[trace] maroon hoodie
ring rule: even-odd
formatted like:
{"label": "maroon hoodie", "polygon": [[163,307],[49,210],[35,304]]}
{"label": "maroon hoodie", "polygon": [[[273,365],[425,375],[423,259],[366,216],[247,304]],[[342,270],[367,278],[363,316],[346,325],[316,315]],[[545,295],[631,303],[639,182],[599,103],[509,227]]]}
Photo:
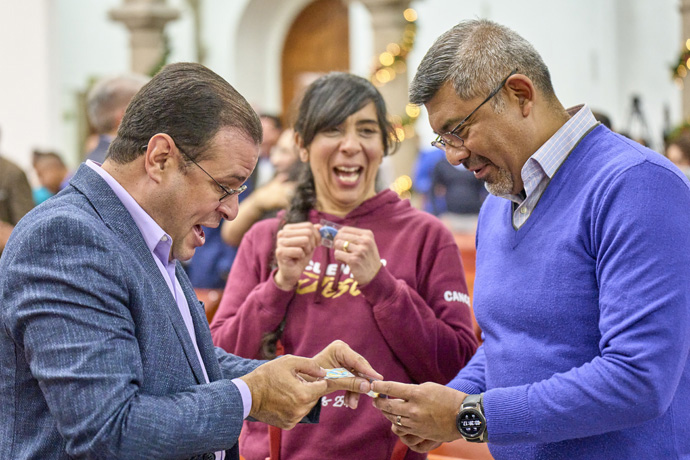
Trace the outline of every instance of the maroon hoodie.
{"label": "maroon hoodie", "polygon": [[[373,232],[383,265],[371,282],[360,287],[349,274],[349,268],[342,265],[340,277],[332,249],[318,246],[295,291],[284,292],[274,284],[271,264],[279,218],[260,221],[244,236],[234,263],[218,310],[210,326],[215,344],[234,354],[248,358],[258,358],[262,335],[276,329],[285,316],[286,322],[281,341],[289,354],[312,357],[335,339],[341,339],[362,355],[387,380],[409,383],[435,382],[446,384],[472,356],[477,346],[472,327],[466,283],[458,249],[451,234],[437,218],[413,208],[389,189],[367,200],[343,218],[311,210],[310,221],[318,224],[322,218],[340,225],[369,229]],[[301,425],[282,433],[281,450],[283,459],[294,460],[321,458],[336,459],[389,459],[398,437],[391,432],[390,422],[362,395],[358,409],[353,410],[343,406],[343,391],[324,396],[319,424]],[[267,426],[257,422],[245,422],[240,442],[240,453],[248,460],[264,460],[268,455]],[[422,459],[426,456],[409,451],[405,459]]]}

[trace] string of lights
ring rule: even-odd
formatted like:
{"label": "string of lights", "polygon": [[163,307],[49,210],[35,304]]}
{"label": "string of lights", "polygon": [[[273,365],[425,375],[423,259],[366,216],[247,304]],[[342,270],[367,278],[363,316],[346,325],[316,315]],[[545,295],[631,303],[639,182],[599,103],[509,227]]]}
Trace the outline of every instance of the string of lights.
{"label": "string of lights", "polygon": [[[402,39],[399,43],[389,43],[384,51],[379,54],[375,67],[370,78],[373,84],[379,88],[394,80],[400,74],[404,74],[407,69],[407,59],[408,55],[414,46],[417,28],[416,21],[418,16],[416,10],[409,8],[403,12],[403,16],[407,22],[404,29]],[[414,137],[414,123],[416,119],[420,114],[420,109],[417,105],[408,104],[405,109],[405,114],[402,116],[392,116],[392,122],[395,127],[397,138],[401,141]]]}
{"label": "string of lights", "polygon": [[688,75],[688,71],[690,68],[690,39],[686,40],[686,45],[681,52],[676,63],[672,68],[672,75],[675,81],[681,89],[684,87],[684,78]]}
{"label": "string of lights", "polygon": [[[402,39],[399,43],[389,43],[384,51],[379,54],[373,71],[370,78],[371,82],[379,88],[394,80],[399,74],[405,74],[407,67],[407,58],[415,43],[417,28],[416,21],[418,17],[417,13],[413,8],[408,8],[403,12],[403,16],[407,22],[404,29]],[[391,117],[397,139],[402,142],[415,136],[414,124],[421,111],[417,105],[407,104],[403,116],[397,115]],[[403,175],[396,178],[389,188],[394,191],[403,199],[410,199],[411,195],[412,179],[407,175]]]}

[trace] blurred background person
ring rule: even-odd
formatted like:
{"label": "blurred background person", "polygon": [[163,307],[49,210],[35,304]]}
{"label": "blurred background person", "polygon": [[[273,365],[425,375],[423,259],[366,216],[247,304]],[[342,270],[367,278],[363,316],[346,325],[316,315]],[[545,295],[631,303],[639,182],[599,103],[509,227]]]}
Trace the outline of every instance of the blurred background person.
{"label": "blurred background person", "polygon": [[610,117],[606,114],[600,111],[592,110],[592,115],[593,115],[595,119],[608,128],[608,129],[613,130],[612,122],[611,121]]}
{"label": "blurred background person", "polygon": [[[260,116],[263,132],[263,139],[260,148],[258,163],[252,175],[252,185],[251,189],[255,189],[268,183],[273,178],[275,171],[270,158],[271,152],[273,148],[277,143],[283,129],[282,123],[279,117],[275,115],[263,113]],[[248,190],[250,193],[254,190]]]}
{"label": "blurred background person", "polygon": [[241,202],[237,217],[231,221],[224,221],[221,231],[221,235],[226,244],[234,246],[239,246],[243,236],[256,221],[275,216],[279,210],[287,208],[294,192],[298,175],[302,168],[299,159],[298,151],[294,138],[294,130],[286,129],[280,136],[276,145],[271,149],[270,160],[275,172],[273,179],[265,185],[257,189]]}
{"label": "blurred background person", "polygon": [[31,187],[24,172],[19,166],[0,156],[0,256],[6,244],[14,227],[25,214],[31,210],[34,206]]}
{"label": "blurred background person", "polygon": [[[383,158],[395,146],[382,95],[368,80],[350,74],[334,73],[321,77],[309,86],[302,101],[295,126],[301,161],[307,164],[287,212],[255,224],[244,237],[210,330],[215,344],[235,354],[254,358],[275,356],[283,346],[285,353],[312,355],[323,344],[338,338],[365,352],[367,360],[388,379],[403,382],[448,382],[473,354],[478,344],[472,328],[467,288],[458,249],[451,234],[437,218],[416,209],[389,189],[376,193],[375,179]],[[323,400],[319,426],[301,427],[278,435],[281,452],[289,452],[289,460],[327,458],[332,460],[358,458],[389,459],[397,444],[405,460],[427,458],[398,443],[387,421],[371,404],[360,404],[355,411],[345,409],[342,394]],[[269,433],[265,424],[246,422],[239,450],[246,460],[264,460],[269,454]],[[329,247],[321,244],[320,225],[339,228]]]}
{"label": "blurred background person", "polygon": [[690,180],[690,131],[686,130],[682,130],[668,141],[665,153],[669,160],[671,160]]}
{"label": "blurred background person", "polygon": [[434,169],[439,162],[446,162],[445,153],[441,150],[432,146],[426,147],[419,151],[413,167],[413,190],[421,198],[420,202],[417,206],[421,209],[435,215],[439,215],[443,209],[443,204],[433,192],[432,182]]}
{"label": "blurred background person", "polygon": [[435,165],[432,175],[432,192],[435,198],[440,217],[453,232],[474,232],[479,211],[484,200],[488,194],[483,181],[475,179],[474,174],[462,165],[452,165],[444,159]]}
{"label": "blurred background person", "polygon": [[116,134],[126,108],[132,98],[149,79],[141,75],[132,74],[104,78],[100,80],[92,87],[87,96],[87,112],[89,120],[98,137],[98,141],[94,149],[87,153],[87,158],[100,164],[104,161],[110,144]]}
{"label": "blurred background person", "polygon": [[33,153],[32,164],[37,176],[40,186],[33,189],[33,200],[36,205],[55,195],[67,185],[69,177],[68,170],[61,157],[56,152],[44,152],[36,150]]}

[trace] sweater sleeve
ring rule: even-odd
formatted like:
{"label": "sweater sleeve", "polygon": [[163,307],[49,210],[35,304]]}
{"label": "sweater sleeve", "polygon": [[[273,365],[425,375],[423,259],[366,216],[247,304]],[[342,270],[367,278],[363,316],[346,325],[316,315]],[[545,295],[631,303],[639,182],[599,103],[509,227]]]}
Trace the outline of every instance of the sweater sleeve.
{"label": "sweater sleeve", "polygon": [[295,293],[281,290],[273,280],[273,273],[268,267],[273,242],[271,220],[261,222],[253,227],[244,237],[233,265],[218,308],[210,326],[214,344],[233,354],[247,358],[258,358],[260,354],[261,341],[264,334],[276,330],[284,317],[288,305]]}
{"label": "sweater sleeve", "polygon": [[484,392],[486,388],[485,377],[485,356],[483,346],[480,346],[470,361],[446,386],[468,394],[478,394]]}
{"label": "sweater sleeve", "polygon": [[599,288],[600,333],[599,355],[580,366],[541,381],[521,386],[490,389],[485,394],[484,403],[491,443],[528,442],[549,442],[590,436],[635,426],[659,417],[667,411],[677,391],[689,391],[678,386],[690,352],[690,252],[690,193],[687,182],[663,166],[646,162],[629,168],[611,181],[601,199],[593,203],[591,223],[587,224]]}
{"label": "sweater sleeve", "polygon": [[419,286],[415,289],[402,280],[395,278],[384,265],[373,280],[361,289],[367,300],[372,305],[375,320],[386,341],[405,368],[409,376],[416,382],[432,381],[446,384],[466,364],[476,350],[477,342],[473,332],[466,283],[458,248],[449,232],[444,228],[438,228],[439,234],[429,236],[428,240],[436,239],[438,243],[434,248],[425,248],[420,266]]}

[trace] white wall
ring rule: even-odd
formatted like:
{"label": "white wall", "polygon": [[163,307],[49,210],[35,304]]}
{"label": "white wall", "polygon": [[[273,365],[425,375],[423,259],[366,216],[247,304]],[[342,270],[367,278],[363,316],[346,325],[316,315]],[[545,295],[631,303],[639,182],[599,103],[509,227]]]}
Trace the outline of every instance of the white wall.
{"label": "white wall", "polygon": [[33,148],[48,145],[59,137],[56,115],[58,105],[56,96],[53,91],[52,81],[55,77],[52,67],[53,61],[50,51],[53,34],[49,19],[52,13],[48,0],[26,0],[19,2],[8,0],[0,0],[0,83],[0,152],[7,158],[17,163],[28,171],[30,167],[30,156]]}
{"label": "white wall", "polygon": [[[566,0],[555,2],[548,0],[416,0],[412,4],[419,14],[417,39],[409,60],[410,80],[423,55],[438,36],[464,18],[487,17],[511,27],[533,43],[551,69],[555,89],[565,106],[586,102],[592,107],[609,113],[617,129],[626,128],[632,94],[639,94],[657,149],[660,145],[664,106],[670,107],[672,123],[681,119],[680,93],[671,81],[668,68],[675,58],[682,44],[678,0]],[[81,152],[77,142],[76,95],[87,87],[90,80],[108,74],[127,72],[129,68],[128,33],[123,24],[109,21],[107,11],[121,4],[122,0],[0,0],[0,128],[2,132],[0,150],[28,169],[32,147],[56,148],[74,165]],[[292,20],[308,0],[203,0],[202,36],[208,52],[206,64],[233,84],[249,101],[262,110],[277,110],[280,106],[280,82],[279,69],[282,42]],[[362,5],[357,2],[350,5],[350,43],[352,71],[367,76],[374,57],[370,17]],[[182,10],[182,18],[169,24],[167,30],[172,52],[170,62],[194,59],[192,20],[185,0],[168,0],[168,4]],[[432,136],[424,114],[417,125],[424,143]]]}
{"label": "white wall", "polygon": [[[510,27],[532,43],[550,68],[555,91],[565,107],[587,102],[591,108],[603,111],[613,119],[614,129],[626,129],[632,94],[639,94],[654,142],[653,147],[660,149],[664,106],[670,107],[672,121],[677,124],[681,118],[681,95],[670,77],[669,66],[675,59],[681,45],[681,28],[677,0],[570,0],[555,2],[547,0],[465,0],[461,2],[442,0],[420,0],[412,3],[419,15],[417,39],[409,60],[410,68],[415,69],[424,54],[438,36],[462,20],[480,17],[491,19]],[[417,127],[425,141],[433,137],[423,114]]]}

